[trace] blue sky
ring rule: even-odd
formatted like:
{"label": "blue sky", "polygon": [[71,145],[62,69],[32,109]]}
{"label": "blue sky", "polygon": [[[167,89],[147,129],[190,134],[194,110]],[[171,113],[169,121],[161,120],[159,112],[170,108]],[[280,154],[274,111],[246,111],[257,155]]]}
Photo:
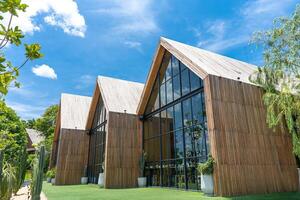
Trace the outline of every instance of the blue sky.
{"label": "blue sky", "polygon": [[[247,1],[237,0],[184,0],[98,0],[80,1],[64,0],[23,0],[29,5],[28,12],[13,21],[16,25],[20,26],[26,35],[24,42],[28,43],[37,42],[42,45],[43,58],[29,63],[21,70],[19,80],[22,84],[21,88],[12,88],[6,98],[7,104],[16,110],[19,115],[25,119],[35,118],[41,115],[47,106],[58,103],[62,92],[91,96],[93,92],[97,75],[102,75],[140,82],[145,81],[160,35],[165,37],[258,65],[262,63],[261,50],[249,44],[250,39],[253,32],[270,28],[275,17],[290,16],[299,0],[251,0]],[[24,53],[22,48],[8,47],[5,51],[16,66],[24,60]]]}

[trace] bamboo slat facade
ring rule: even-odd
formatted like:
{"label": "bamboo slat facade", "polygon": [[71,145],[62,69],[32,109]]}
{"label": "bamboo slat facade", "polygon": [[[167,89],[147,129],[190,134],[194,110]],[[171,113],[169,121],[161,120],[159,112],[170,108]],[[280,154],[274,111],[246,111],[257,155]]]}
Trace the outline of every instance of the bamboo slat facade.
{"label": "bamboo slat facade", "polygon": [[91,98],[83,96],[68,94],[62,94],[58,112],[57,117],[54,137],[52,147],[51,159],[49,164],[50,168],[56,168],[55,184],[57,185],[80,184],[80,179],[83,175],[85,166],[87,165],[88,151],[89,138],[86,133],[85,128],[89,107],[90,109]]}
{"label": "bamboo slat facade", "polygon": [[[128,188],[137,186],[137,178],[139,174],[138,165],[139,157],[142,151],[141,146],[142,142],[141,135],[141,122],[136,114],[136,110],[144,84],[102,76],[98,76],[97,82],[89,112],[86,127],[90,134],[97,133],[97,129],[102,125],[98,122],[93,120],[97,117],[96,107],[102,101],[105,108],[106,116],[105,123],[108,123],[105,127],[105,139],[104,163],[105,167],[104,171],[105,177],[104,188]],[[93,169],[97,168],[97,174],[100,170],[96,167],[100,164],[92,159],[89,159],[92,164],[98,163],[95,167],[90,167]],[[91,145],[90,148],[90,152],[94,153],[94,149],[96,145]],[[89,154],[100,161],[99,155],[93,156],[95,155]],[[92,138],[90,135],[90,140],[94,140]],[[95,174],[95,172],[91,172],[90,174]],[[90,145],[94,142],[90,141]],[[93,128],[93,123],[96,124]],[[94,180],[94,177],[89,179]]]}
{"label": "bamboo slat facade", "polygon": [[266,110],[263,104],[262,99],[263,92],[261,88],[248,84],[210,75],[205,80],[206,107],[208,120],[208,129],[212,155],[216,161],[214,176],[214,194],[222,196],[227,196],[249,194],[280,192],[296,191],[298,187],[298,175],[296,163],[292,151],[292,140],[285,125],[282,124],[274,130],[269,129],[266,123]]}
{"label": "bamboo slat facade", "polygon": [[84,175],[84,167],[87,165],[88,153],[89,138],[85,130],[62,129],[60,134],[61,134],[58,151],[58,155],[56,167],[56,174],[55,185],[62,185],[79,184],[81,179]]}
{"label": "bamboo slat facade", "polygon": [[137,187],[137,179],[139,175],[139,167],[138,163],[141,152],[141,146],[142,142],[141,133],[141,123],[139,120],[137,115],[135,115],[124,113],[120,113],[110,112],[109,115],[108,130],[106,147],[105,164],[105,188],[122,188]]}

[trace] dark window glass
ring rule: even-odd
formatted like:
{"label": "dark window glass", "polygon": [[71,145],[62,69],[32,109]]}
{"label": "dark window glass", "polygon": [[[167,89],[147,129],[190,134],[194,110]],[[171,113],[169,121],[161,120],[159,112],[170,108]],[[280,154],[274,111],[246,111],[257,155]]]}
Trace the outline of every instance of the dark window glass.
{"label": "dark window glass", "polygon": [[191,91],[195,90],[199,88],[200,88],[200,78],[195,74],[191,71],[190,72],[190,77]]}
{"label": "dark window glass", "polygon": [[175,180],[176,174],[175,161],[173,160],[169,161],[164,161],[162,162],[163,176],[163,186],[168,187],[175,187]]}
{"label": "dark window glass", "polygon": [[180,159],[176,160],[176,173],[175,184],[177,188],[181,188],[184,189],[185,187],[185,182],[184,167],[184,163],[183,159]]}
{"label": "dark window glass", "polygon": [[176,131],[175,134],[175,157],[176,159],[181,158],[183,158],[184,154],[183,147],[183,135],[182,130],[178,130],[180,131]]}
{"label": "dark window glass", "polygon": [[179,74],[175,76],[174,75],[173,82],[174,96],[174,100],[178,99],[178,97],[179,99],[181,95],[180,92],[181,94],[180,87],[180,78]]}
{"label": "dark window glass", "polygon": [[163,160],[168,159],[174,159],[175,154],[174,143],[174,134],[172,131],[171,133],[163,134],[162,137],[162,158]]}
{"label": "dark window glass", "polygon": [[183,71],[184,70],[188,68],[183,64],[184,63],[179,62],[180,64],[180,70]]}
{"label": "dark window glass", "polygon": [[179,62],[173,55],[172,57],[172,64],[173,72],[173,76],[177,75],[179,72]]}
{"label": "dark window glass", "polygon": [[182,116],[181,107],[181,103],[179,103],[175,105],[174,108],[174,129],[176,130],[182,128]]}
{"label": "dark window glass", "polygon": [[173,94],[172,83],[172,79],[171,79],[166,82],[167,96],[167,103],[169,103],[173,101]]}
{"label": "dark window glass", "polygon": [[192,116],[191,103],[191,99],[186,99],[188,100],[183,101],[182,106],[183,104],[183,118],[184,126],[191,126],[192,124]]}
{"label": "dark window glass", "polygon": [[189,158],[191,159],[187,159],[187,173],[188,185],[188,189],[195,190],[200,190],[200,177],[197,172],[197,170],[198,160],[195,158]]}
{"label": "dark window glass", "polygon": [[147,178],[147,184],[151,186],[160,186],[160,163],[159,161],[153,162],[149,162],[149,161],[145,163],[145,175]]}
{"label": "dark window glass", "polygon": [[147,161],[151,162],[154,161],[159,161],[160,159],[160,137],[156,137],[154,138],[148,139],[144,141],[144,149],[146,153],[147,151]]}
{"label": "dark window glass", "polygon": [[185,95],[189,93],[190,91],[190,87],[189,76],[189,72],[186,68],[186,70],[182,71],[181,76],[182,91],[182,95]]}
{"label": "dark window glass", "polygon": [[193,124],[198,124],[203,122],[203,107],[201,99],[201,95],[200,93],[192,97],[192,101],[193,115]]}
{"label": "dark window glass", "polygon": [[193,143],[192,139],[193,141],[193,135],[192,128],[185,128],[184,131],[185,141],[185,145],[186,157],[191,157],[195,156]]}

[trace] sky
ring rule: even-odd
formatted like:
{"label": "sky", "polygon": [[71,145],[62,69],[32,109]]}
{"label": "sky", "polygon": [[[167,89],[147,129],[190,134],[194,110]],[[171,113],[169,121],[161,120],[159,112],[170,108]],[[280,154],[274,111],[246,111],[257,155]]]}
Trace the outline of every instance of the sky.
{"label": "sky", "polygon": [[[26,13],[20,13],[19,17],[13,19],[13,24],[19,26],[25,34],[24,43],[40,43],[42,47],[43,58],[28,63],[22,68],[18,79],[21,84],[21,88],[11,88],[5,100],[7,104],[11,107],[24,119],[38,118],[48,106],[59,103],[61,93],[69,93],[81,95],[92,96],[98,75],[109,76],[122,79],[144,83],[146,79],[160,36],[165,37],[257,65],[262,65],[262,50],[250,42],[254,32],[270,29],[274,18],[282,16],[290,16],[300,0],[211,0],[112,0],[37,0],[22,0],[29,5]],[[21,64],[24,60],[24,47],[8,46],[5,50],[6,55],[16,66]]]}

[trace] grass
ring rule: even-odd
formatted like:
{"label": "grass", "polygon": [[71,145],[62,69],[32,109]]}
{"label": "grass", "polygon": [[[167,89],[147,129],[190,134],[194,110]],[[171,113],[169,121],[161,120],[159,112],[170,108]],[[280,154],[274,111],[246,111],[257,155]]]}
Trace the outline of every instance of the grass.
{"label": "grass", "polygon": [[184,191],[173,189],[151,188],[122,189],[101,189],[96,185],[86,185],[64,186],[53,186],[50,184],[44,182],[43,187],[43,191],[46,195],[49,200],[94,200],[98,199],[113,200],[151,200],[155,199],[164,200],[251,200],[279,200],[286,199],[293,200],[300,199],[300,192],[288,193],[277,193],[266,195],[256,195],[237,197],[228,198],[222,197],[208,197],[199,192]]}

